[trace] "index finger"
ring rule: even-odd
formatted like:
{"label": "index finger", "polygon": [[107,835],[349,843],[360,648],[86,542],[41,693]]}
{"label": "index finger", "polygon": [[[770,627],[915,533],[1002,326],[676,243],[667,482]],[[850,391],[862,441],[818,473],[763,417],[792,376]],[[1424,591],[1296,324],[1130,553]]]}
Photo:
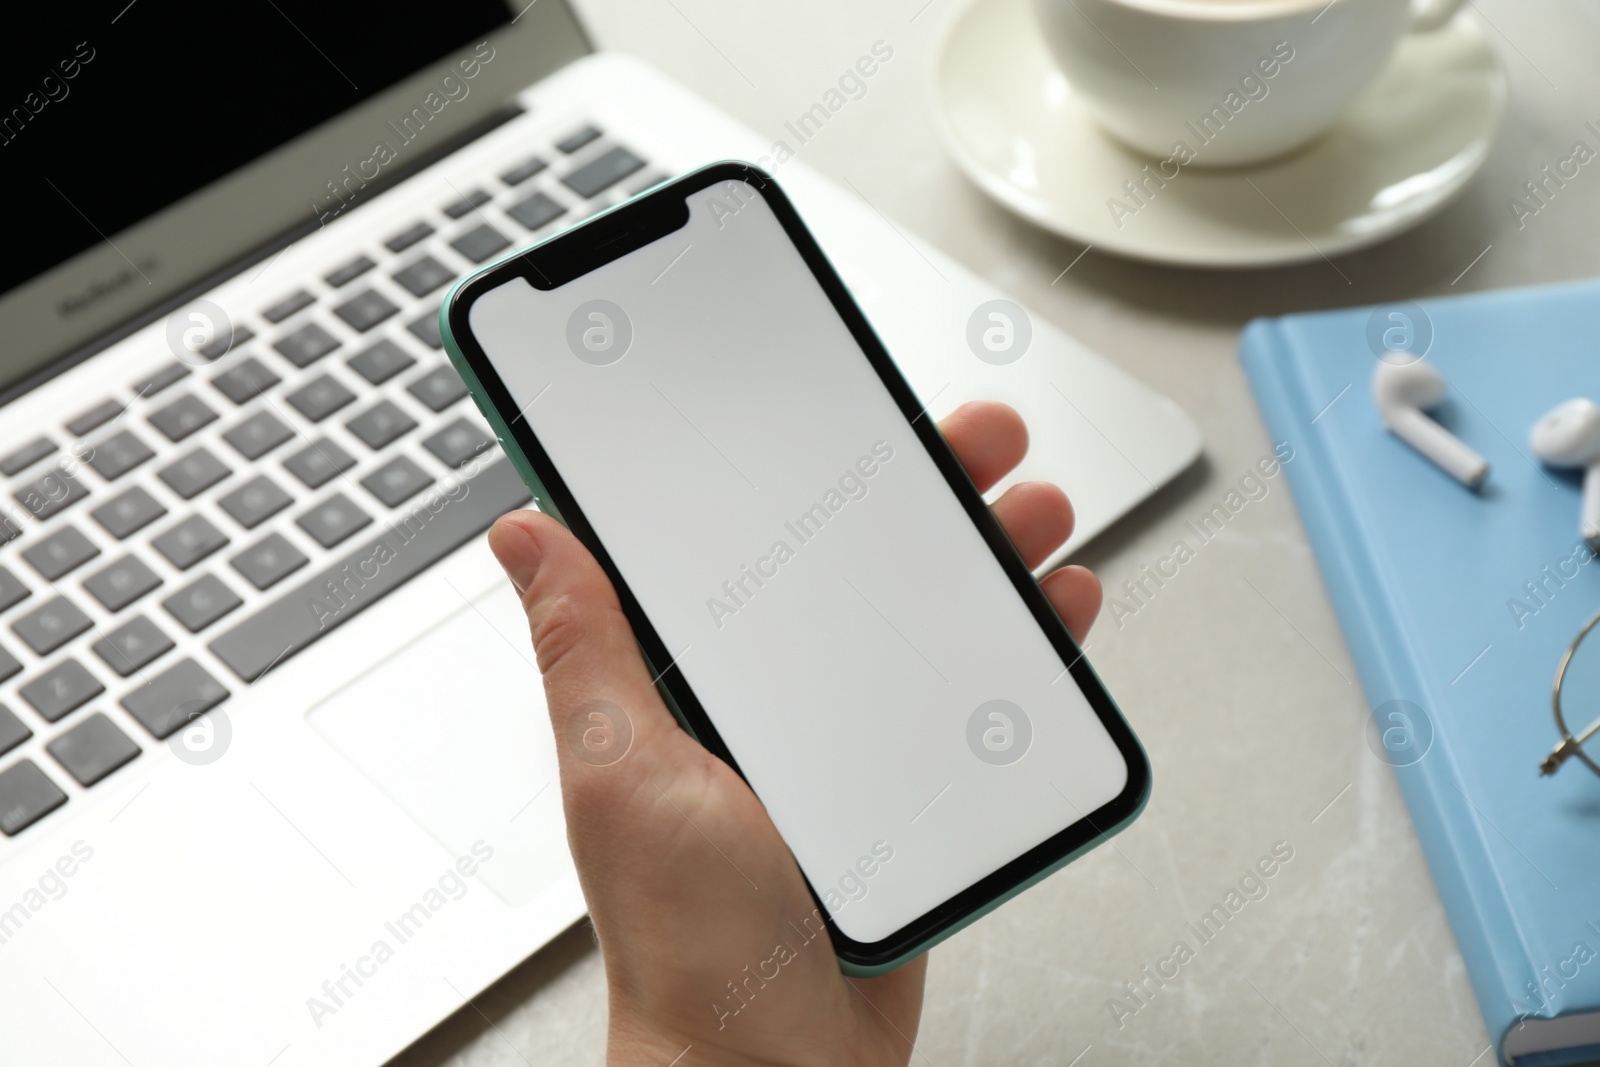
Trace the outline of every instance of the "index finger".
{"label": "index finger", "polygon": [[1028,449],[1028,432],[1021,417],[1011,406],[998,402],[978,401],[964,404],[938,423],[940,429],[980,493],[986,492],[1021,462]]}

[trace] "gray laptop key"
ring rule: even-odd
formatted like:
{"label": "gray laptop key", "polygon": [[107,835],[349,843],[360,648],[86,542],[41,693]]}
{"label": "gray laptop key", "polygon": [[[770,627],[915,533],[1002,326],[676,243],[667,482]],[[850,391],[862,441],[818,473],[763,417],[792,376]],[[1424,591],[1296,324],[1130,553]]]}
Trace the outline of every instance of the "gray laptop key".
{"label": "gray laptop key", "polygon": [[[298,585],[212,641],[208,647],[243,680],[252,682],[271,666],[292,656],[486,530],[496,518],[528,501],[529,493],[509,461],[499,460],[465,483],[468,490],[435,511],[419,506],[411,516],[399,518],[374,539],[365,539],[328,567],[304,578]],[[368,561],[384,557],[384,565],[373,568]],[[344,590],[339,599],[329,594],[330,587]]]}
{"label": "gray laptop key", "polygon": [[156,395],[189,375],[189,368],[180,363],[173,362],[169,364],[159,371],[133,383],[131,387],[139,397],[148,398]]}
{"label": "gray laptop key", "polygon": [[244,421],[222,434],[225,440],[247,459],[254,460],[294,437],[293,431],[269,411],[260,411],[248,417]]}
{"label": "gray laptop key", "polygon": [[[19,489],[13,494],[16,500],[37,519],[46,520],[88,495],[88,490],[70,474],[58,468],[53,470]],[[14,538],[18,532],[13,525],[10,536],[3,536],[3,540]]]}
{"label": "gray laptop key", "polygon": [[629,196],[635,195],[668,180],[672,176],[662,171],[651,171],[633,179],[624,187]]}
{"label": "gray laptop key", "polygon": [[431,256],[426,256],[394,274],[394,280],[415,297],[421,297],[426,295],[453,279],[456,273]]}
{"label": "gray laptop key", "polygon": [[309,323],[304,326],[281,337],[272,345],[276,350],[297,367],[303,368],[337,348],[340,342],[317,323]]}
{"label": "gray laptop key", "polygon": [[348,365],[372,385],[380,384],[414,364],[416,360],[392,340],[385,339],[348,360]]}
{"label": "gray laptop key", "polygon": [[55,532],[24,550],[22,555],[31,566],[48,580],[53,581],[100,554],[100,550],[79,531],[71,527],[66,527]]}
{"label": "gray laptop key", "polygon": [[407,385],[408,392],[434,412],[440,412],[467,395],[467,390],[460,377],[451,365],[443,365]]}
{"label": "gray laptop key", "polygon": [[0,772],[0,832],[13,837],[36,821],[67,802],[67,795],[58,787],[30,759],[24,759]]}
{"label": "gray laptop key", "polygon": [[359,332],[366,332],[397,312],[400,308],[378,292],[369,289],[336,306],[333,312],[345,323]]}
{"label": "gray laptop key", "polygon": [[246,327],[235,324],[230,332],[220,333],[210,342],[198,350],[198,354],[208,360],[213,362],[234,349],[254,338],[253,331]]}
{"label": "gray laptop key", "polygon": [[0,459],[0,474],[11,477],[56,451],[58,446],[49,438],[39,437],[17,449]]}
{"label": "gray laptop key", "polygon": [[163,607],[191,632],[198,632],[241,605],[243,600],[214,575],[207,574],[162,601]]}
{"label": "gray laptop key", "polygon": [[532,157],[506,171],[501,173],[500,178],[502,182],[509,186],[516,186],[535,176],[547,168],[547,164],[541,157]]}
{"label": "gray laptop key", "polygon": [[5,544],[21,536],[22,531],[20,527],[13,523],[10,518],[0,517],[0,545]]}
{"label": "gray laptop key", "polygon": [[92,647],[96,654],[121,677],[126,677],[141,669],[175,647],[173,641],[145,616],[137,616],[93,643]]}
{"label": "gray laptop key", "polygon": [[230,332],[218,332],[212,340],[197,350],[197,354],[209,362],[213,362],[254,338],[254,332],[247,327],[235,324]]}
{"label": "gray laptop key", "polygon": [[84,588],[109,611],[116,612],[162,584],[160,577],[138,558],[130,555],[116,561],[92,575],[84,583]]}
{"label": "gray laptop key", "polygon": [[152,545],[175,567],[184,571],[227,544],[228,540],[217,528],[202,516],[195,515],[189,517],[153,540]]}
{"label": "gray laptop key", "polygon": [[347,428],[370,448],[377,450],[384,447],[416,427],[417,423],[390,401],[384,400],[346,424]]}
{"label": "gray laptop key", "polygon": [[92,786],[138,756],[142,750],[103,713],[96,712],[47,744],[46,751],[84,787]]}
{"label": "gray laptop key", "polygon": [[4,754],[32,736],[32,731],[8,709],[4,705],[0,705],[0,754]]}
{"label": "gray laptop key", "polygon": [[218,499],[218,505],[244,528],[251,529],[291,504],[291,497],[265,475],[260,475]]}
{"label": "gray laptop key", "polygon": [[463,198],[448,205],[442,209],[447,216],[453,219],[459,219],[490,201],[490,195],[481,189],[476,189],[466,194]]}
{"label": "gray laptop key", "polygon": [[297,524],[325,548],[330,548],[343,541],[360,529],[370,524],[371,518],[340,492],[296,519]]}
{"label": "gray laptop key", "polygon": [[432,483],[435,479],[407,456],[398,456],[361,480],[361,484],[384,504],[391,507],[398,505]]}
{"label": "gray laptop key", "polygon": [[183,659],[123,697],[119,703],[158,740],[164,739],[228,698],[229,691],[191,659]]}
{"label": "gray laptop key", "polygon": [[555,143],[556,147],[565,154],[570,154],[599,138],[602,132],[594,125],[587,125]]}
{"label": "gray laptop key", "polygon": [[212,384],[236,405],[242,405],[279,383],[281,379],[257,359],[252,356],[241,361],[234,367],[212,379]]}
{"label": "gray laptop key", "polygon": [[337,288],[342,287],[373,268],[376,264],[370,257],[362,255],[325,275],[324,280],[332,287]]}
{"label": "gray laptop key", "polygon": [[84,581],[84,588],[108,611],[117,612],[163,583],[160,577],[136,556],[128,555],[101,569]]}
{"label": "gray laptop key", "polygon": [[645,161],[623,147],[614,147],[588,163],[565,176],[562,180],[569,188],[586,199],[595,196],[617,182],[645,166]]}
{"label": "gray laptop key", "polygon": [[89,514],[113,536],[120,540],[124,539],[166,513],[166,509],[144,488],[136,486],[125,491],[106,503],[92,510]]}
{"label": "gray laptop key", "polygon": [[265,590],[306,564],[309,560],[281,534],[272,533],[259,542],[233,557],[230,564],[258,590]]}
{"label": "gray laptop key", "polygon": [[158,477],[174,492],[185,500],[190,499],[227,477],[232,471],[208,450],[201,446],[169,466],[158,471]]}
{"label": "gray laptop key", "polygon": [[13,631],[39,656],[47,655],[90,628],[91,622],[84,613],[64,597],[57,596],[15,620],[12,624]]}
{"label": "gray laptop key", "polygon": [[510,245],[510,240],[489,224],[481,224],[451,240],[449,245],[463,256],[475,263],[481,263],[496,253]]}
{"label": "gray laptop key", "polygon": [[101,477],[108,481],[113,481],[152,458],[156,455],[145,443],[129,431],[120,431],[93,447],[92,453],[87,457],[87,461]]}
{"label": "gray laptop key", "polygon": [[422,316],[407,323],[407,330],[431,349],[437,350],[442,348],[439,320],[439,310],[437,307]]}
{"label": "gray laptop key", "polygon": [[323,374],[300,388],[289,393],[284,399],[310,422],[319,422],[355,399],[355,394],[330,375]]}
{"label": "gray laptop key", "polygon": [[284,461],[284,467],[309,488],[315,489],[356,464],[355,459],[339,445],[327,438],[320,438],[292,455]]}
{"label": "gray laptop key", "polygon": [[510,206],[506,211],[509,215],[530,230],[537,230],[566,213],[566,207],[544,193],[536,192],[530,196]]}
{"label": "gray laptop key", "polygon": [[418,222],[387,240],[384,245],[389,251],[397,253],[402,251],[429,237],[434,231],[432,226],[424,222]]}
{"label": "gray laptop key", "polygon": [[8,651],[0,646],[0,682],[4,681],[21,671],[22,667],[20,662]]}
{"label": "gray laptop key", "polygon": [[297,312],[314,303],[315,297],[304,289],[294,293],[262,311],[262,317],[275,324],[283,321]]}
{"label": "gray laptop key", "polygon": [[66,423],[66,429],[75,436],[82,437],[115,418],[123,412],[124,406],[117,401],[108,399],[83,412]]}
{"label": "gray laptop key", "polygon": [[0,612],[7,610],[31,595],[30,589],[14,576],[9,569],[0,565]]}
{"label": "gray laptop key", "polygon": [[103,692],[105,687],[96,677],[76,660],[68,659],[19,688],[19,695],[25,700],[48,722],[55,723]]}
{"label": "gray laptop key", "polygon": [[494,440],[463,418],[454,421],[438,432],[423,440],[422,445],[442,463],[451,468],[458,468],[491,447]]}
{"label": "gray laptop key", "polygon": [[176,442],[182,440],[216,419],[217,413],[193,394],[185,394],[149,416],[147,420],[171,441]]}

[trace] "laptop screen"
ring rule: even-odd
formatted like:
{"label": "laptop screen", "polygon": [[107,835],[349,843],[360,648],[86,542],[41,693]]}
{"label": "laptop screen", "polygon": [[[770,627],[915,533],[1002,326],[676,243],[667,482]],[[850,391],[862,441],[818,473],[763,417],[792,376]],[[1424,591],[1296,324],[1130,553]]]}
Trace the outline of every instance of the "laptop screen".
{"label": "laptop screen", "polygon": [[96,5],[30,4],[24,26],[0,36],[0,202],[24,209],[9,213],[7,254],[0,258],[0,294],[228,173],[461,46],[479,41],[512,15],[500,0],[455,0],[446,6],[424,0],[351,3],[281,0],[264,3],[217,3],[213,0],[114,0]]}
{"label": "laptop screen", "polygon": [[[261,250],[318,224],[320,207],[341,208],[346,167],[376,188],[417,168],[509,108],[516,92],[588,49],[582,32],[561,0],[450,0],[262,0],[240,4],[193,0],[95,0],[89,3],[31,3],[11,13],[0,41],[0,201],[8,208],[0,287],[0,392],[12,392],[68,355],[103,346],[109,335],[165,312],[204,281],[260,255]],[[375,162],[374,146],[382,140],[392,151]]]}

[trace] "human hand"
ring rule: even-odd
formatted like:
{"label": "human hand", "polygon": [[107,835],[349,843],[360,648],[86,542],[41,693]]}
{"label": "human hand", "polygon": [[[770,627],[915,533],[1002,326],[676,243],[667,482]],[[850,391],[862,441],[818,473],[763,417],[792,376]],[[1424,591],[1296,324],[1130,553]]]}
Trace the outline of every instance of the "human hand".
{"label": "human hand", "polygon": [[[911,1054],[922,1005],[926,956],[878,978],[850,979],[841,973],[802,874],[759,800],[738,775],[687,735],[660,699],[611,584],[592,556],[558,521],[523,510],[501,518],[490,531],[489,544],[523,598],[556,737],[563,738],[584,703],[603,699],[625,710],[633,726],[631,746],[619,762],[595,767],[559,744],[560,775],[569,841],[605,966],[609,995],[608,1064],[906,1064]],[[1027,430],[1015,410],[998,403],[970,403],[943,420],[941,430],[980,492],[988,489],[1020,462],[1027,449]],[[992,508],[1028,566],[1038,566],[1070,535],[1074,514],[1064,492],[1046,482],[1013,485]],[[1048,575],[1040,584],[1074,637],[1082,642],[1101,605],[1101,585],[1088,569],[1069,565]],[[789,950],[776,977],[761,978],[755,968],[781,945]]]}

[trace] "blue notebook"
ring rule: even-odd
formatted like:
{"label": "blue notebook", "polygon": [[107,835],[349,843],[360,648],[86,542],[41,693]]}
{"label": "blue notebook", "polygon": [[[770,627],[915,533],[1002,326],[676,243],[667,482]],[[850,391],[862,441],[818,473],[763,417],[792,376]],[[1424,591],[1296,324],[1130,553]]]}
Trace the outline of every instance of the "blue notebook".
{"label": "blue notebook", "polygon": [[[1377,722],[1396,743],[1389,755],[1468,969],[1484,1020],[1503,1062],[1529,1067],[1556,1067],[1600,1060],[1600,777],[1573,759],[1555,777],[1540,777],[1539,764],[1559,739],[1551,714],[1551,686],[1560,657],[1583,624],[1600,609],[1600,562],[1583,549],[1579,531],[1580,475],[1539,465],[1527,448],[1528,429],[1549,407],[1578,394],[1600,400],[1600,282],[1587,282],[1422,301],[1417,305],[1351,309],[1252,321],[1241,336],[1242,360],[1273,438],[1295,446],[1287,477]],[[1388,328],[1392,347],[1421,345],[1453,386],[1438,419],[1492,463],[1480,493],[1467,491],[1384,430],[1371,399],[1375,339]],[[1575,731],[1600,714],[1597,670],[1577,690],[1570,681],[1563,701]]]}

